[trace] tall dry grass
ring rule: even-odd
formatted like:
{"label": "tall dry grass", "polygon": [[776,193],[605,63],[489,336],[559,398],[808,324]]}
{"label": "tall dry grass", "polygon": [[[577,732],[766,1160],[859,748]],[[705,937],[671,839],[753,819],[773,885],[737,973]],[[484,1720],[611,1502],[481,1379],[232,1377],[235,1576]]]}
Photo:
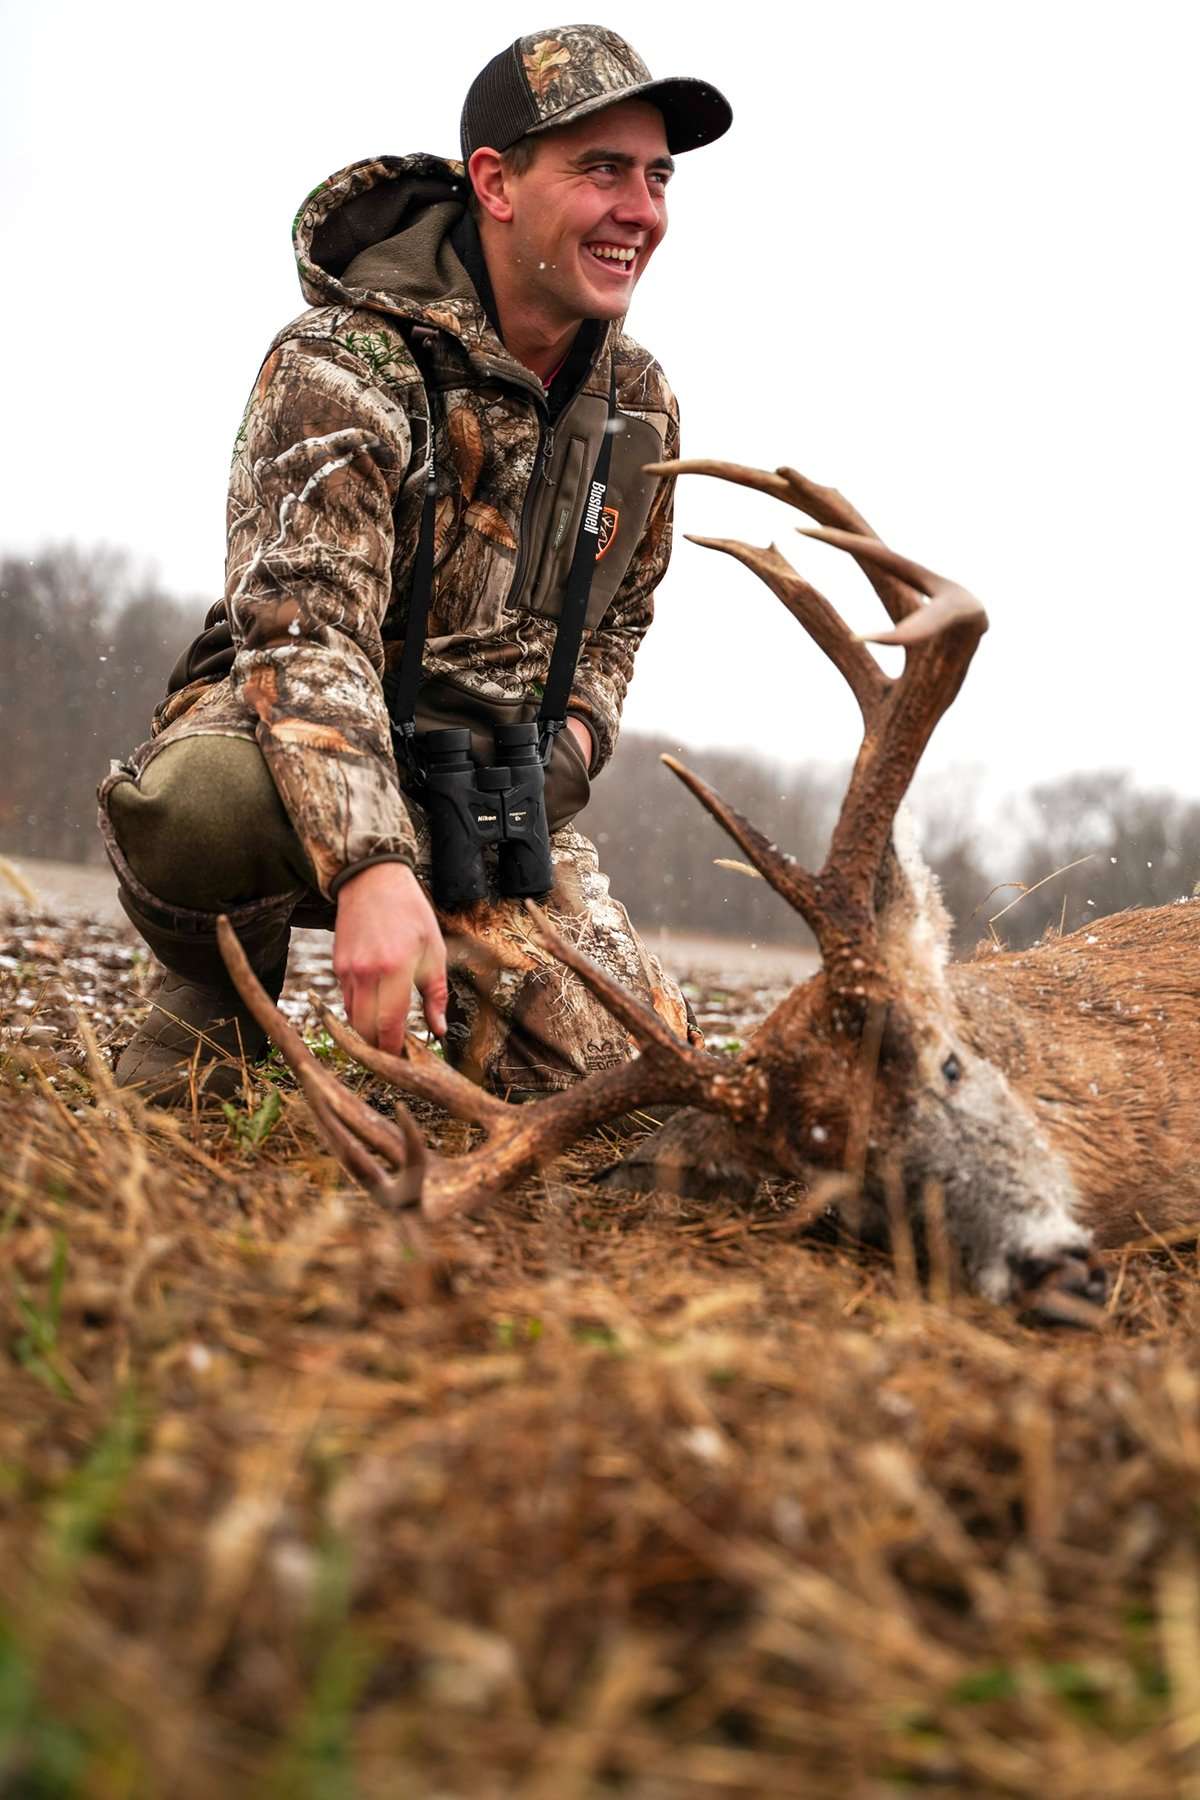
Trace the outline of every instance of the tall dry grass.
{"label": "tall dry grass", "polygon": [[[218,1123],[154,1117],[114,1093],[103,1070],[37,1036],[38,1008],[14,1002],[43,972],[19,961],[5,974],[10,1032],[0,1056],[0,1233],[0,1793],[113,1800],[210,1800],[210,1796],[563,1800],[936,1794],[1069,1800],[1200,1795],[1200,1367],[1194,1250],[1152,1246],[1116,1259],[1107,1331],[1054,1336],[956,1294],[931,1303],[908,1271],[802,1224],[804,1205],[783,1189],[752,1210],[598,1195],[586,1178],[612,1151],[597,1139],[481,1219],[416,1234],[353,1191],[313,1136],[304,1104],[282,1078]],[[127,979],[120,956],[86,1010],[104,1037]],[[444,1145],[463,1129],[425,1114]]]}

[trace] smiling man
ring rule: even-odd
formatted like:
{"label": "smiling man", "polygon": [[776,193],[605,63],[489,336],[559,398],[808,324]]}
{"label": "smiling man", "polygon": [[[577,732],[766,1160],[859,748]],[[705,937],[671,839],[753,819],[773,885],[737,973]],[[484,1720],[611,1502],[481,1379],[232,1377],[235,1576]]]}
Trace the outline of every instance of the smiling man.
{"label": "smiling man", "polygon": [[462,164],[423,154],[359,162],[316,188],[297,215],[294,243],[308,310],[278,335],[266,356],[237,436],[231,480],[226,594],[176,669],[152,736],[101,787],[101,823],[128,913],[167,969],[154,1008],[118,1062],[118,1080],[165,1102],[234,1091],[238,1054],[257,1055],[264,1041],[232,991],[214,942],[215,915],[229,912],[265,986],[280,989],[292,923],[327,925],[349,1019],[370,1042],[399,1049],[415,984],[429,1025],[468,1075],[502,1092],[543,1093],[633,1053],[630,1041],[581,986],[531,940],[521,903],[491,886],[486,902],[439,921],[427,895],[431,850],[420,772],[392,752],[410,645],[415,733],[460,728],[479,764],[498,762],[497,729],[537,721],[568,588],[585,622],[545,777],[556,924],[682,1032],[689,1030],[682,996],[638,939],[574,820],[613,750],[627,684],[670,551],[672,482],[645,475],[645,465],[678,454],[678,408],[660,367],[622,328],[632,295],[667,232],[667,193],[678,155],[721,136],[732,114],[715,88],[687,77],[655,81],[628,43],[600,26],[576,25],[530,33],[493,58],[470,87],[461,116]]}

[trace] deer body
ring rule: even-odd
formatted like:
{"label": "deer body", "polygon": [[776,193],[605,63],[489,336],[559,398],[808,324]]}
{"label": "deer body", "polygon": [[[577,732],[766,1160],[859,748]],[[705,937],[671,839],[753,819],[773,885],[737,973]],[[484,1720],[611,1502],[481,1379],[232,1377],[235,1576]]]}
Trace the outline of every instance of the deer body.
{"label": "deer body", "polygon": [[786,468],[769,473],[721,463],[672,463],[647,472],[711,474],[762,490],[822,522],[816,535],[856,558],[895,623],[874,641],[904,646],[904,673],[892,680],[830,605],[775,549],[700,538],[759,574],[851,686],[864,720],[863,740],[824,867],[806,872],[686,768],[664,758],[782,898],[804,917],[818,938],[823,968],[777,1005],[737,1058],[714,1057],[681,1042],[530,909],[543,940],[603,1001],[640,1049],[640,1056],[531,1107],[506,1107],[412,1044],[403,1060],[373,1049],[327,1012],[325,1022],[342,1047],[403,1090],[436,1100],[489,1134],[480,1150],[450,1160],[428,1152],[402,1108],[392,1124],[332,1080],[257,985],[226,924],[221,943],[242,996],[294,1066],[335,1149],[352,1172],[392,1202],[419,1198],[431,1218],[480,1206],[595,1124],[651,1102],[676,1102],[685,1109],[611,1174],[617,1185],[743,1190],[765,1172],[807,1180],[828,1176],[857,1225],[940,1222],[974,1289],[997,1301],[1016,1299],[1053,1318],[1103,1297],[1105,1281],[1092,1249],[1200,1220],[1200,902],[1119,915],[1026,952],[991,952],[958,966],[948,961],[949,923],[934,880],[915,849],[901,804],[932,729],[956,696],[987,621],[977,600],[882,545],[844,498]]}
{"label": "deer body", "polygon": [[1079,1194],[1079,1218],[1105,1247],[1200,1220],[1200,901],[1121,913],[1025,952],[987,953],[951,969],[951,982],[964,1035],[976,1053],[1002,1068],[1068,1166]]}

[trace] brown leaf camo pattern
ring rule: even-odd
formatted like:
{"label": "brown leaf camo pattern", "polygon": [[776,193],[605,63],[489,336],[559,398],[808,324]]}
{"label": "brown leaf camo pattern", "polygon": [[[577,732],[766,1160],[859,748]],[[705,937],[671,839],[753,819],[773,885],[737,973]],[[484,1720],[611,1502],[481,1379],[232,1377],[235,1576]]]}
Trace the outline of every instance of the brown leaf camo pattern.
{"label": "brown leaf camo pattern", "polygon": [[517,541],[502,515],[497,509],[482,502],[475,502],[467,507],[465,516],[467,524],[502,547],[516,551]]}
{"label": "brown leaf camo pattern", "polygon": [[549,121],[567,107],[600,97],[611,103],[615,90],[653,79],[648,68],[625,41],[612,32],[590,25],[559,27],[551,36],[544,33],[531,34],[520,41],[520,54],[525,75],[543,121]]}
{"label": "brown leaf camo pattern", "polygon": [[461,491],[465,500],[472,501],[485,458],[485,448],[482,428],[475,412],[467,406],[458,406],[448,411],[447,428],[459,474]]}

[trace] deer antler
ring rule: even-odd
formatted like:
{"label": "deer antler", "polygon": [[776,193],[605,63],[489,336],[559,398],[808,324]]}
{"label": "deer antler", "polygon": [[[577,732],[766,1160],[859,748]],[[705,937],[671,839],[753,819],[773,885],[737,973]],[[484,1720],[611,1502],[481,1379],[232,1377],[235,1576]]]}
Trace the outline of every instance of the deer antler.
{"label": "deer antler", "polygon": [[[865,571],[895,626],[864,641],[851,632],[831,603],[797,573],[774,546],[763,549],[730,540],[695,538],[691,540],[734,556],[760,576],[838,668],[856,696],[864,722],[864,736],[824,866],[815,875],[797,866],[701,781],[665,758],[766,879],[799,911],[816,933],[830,983],[846,991],[861,992],[875,952],[874,895],[890,843],[895,815],[935,725],[955,698],[987,620],[983,607],[969,593],[884,545],[836,489],[818,486],[787,466],[770,473],[724,462],[683,460],[650,465],[649,472],[662,475],[700,472],[748,486],[782,500],[820,522],[804,533],[849,553]],[[867,641],[904,647],[904,672],[895,680],[888,678],[865,647]]]}
{"label": "deer antler", "polygon": [[640,1047],[636,1059],[597,1072],[568,1089],[531,1104],[514,1105],[488,1095],[409,1037],[402,1057],[374,1048],[325,1008],[322,1019],[341,1049],[403,1092],[437,1102],[456,1117],[484,1128],[485,1143],[473,1151],[449,1158],[427,1149],[403,1108],[392,1123],[344,1087],[321,1065],[259,984],[227,918],[218,920],[218,940],[231,977],[248,1008],[274,1041],[300,1081],[322,1131],[346,1169],[387,1203],[420,1203],[425,1216],[434,1221],[476,1208],[550,1159],[592,1127],[650,1103],[673,1102],[719,1112],[737,1123],[755,1123],[766,1109],[766,1084],[751,1062],[710,1056],[677,1039],[649,1007],[643,1006],[558,933],[537,906],[525,902],[541,941],[591,989]]}

